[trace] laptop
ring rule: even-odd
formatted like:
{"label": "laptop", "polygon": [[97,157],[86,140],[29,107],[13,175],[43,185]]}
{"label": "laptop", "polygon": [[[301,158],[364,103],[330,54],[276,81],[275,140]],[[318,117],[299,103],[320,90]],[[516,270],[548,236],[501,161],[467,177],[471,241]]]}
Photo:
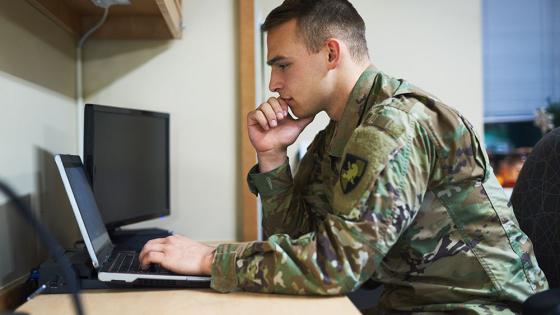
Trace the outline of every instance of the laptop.
{"label": "laptop", "polygon": [[138,258],[139,251],[121,249],[113,244],[104,225],[80,157],[72,155],[55,155],[55,161],[87,250],[100,281],[106,282],[117,285],[132,286],[199,287],[208,287],[210,283],[210,276],[195,276],[176,274],[157,265],[152,265],[146,270],[141,270]]}

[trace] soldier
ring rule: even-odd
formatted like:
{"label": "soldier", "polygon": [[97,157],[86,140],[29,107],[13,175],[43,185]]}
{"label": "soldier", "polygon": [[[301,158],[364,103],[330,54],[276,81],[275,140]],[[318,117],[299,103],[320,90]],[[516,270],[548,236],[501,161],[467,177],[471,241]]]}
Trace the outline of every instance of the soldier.
{"label": "soldier", "polygon": [[[269,90],[279,93],[248,114],[248,132],[259,161],[248,175],[249,186],[262,200],[265,241],[236,244],[221,244],[216,249],[177,235],[148,242],[141,253],[142,264],[158,263],[171,270],[187,274],[211,274],[213,289],[224,292],[240,289],[248,291],[299,294],[340,295],[358,289],[366,280],[373,279],[384,284],[385,289],[378,307],[379,313],[458,312],[473,314],[510,314],[519,312],[521,303],[530,295],[547,288],[547,282],[535,259],[531,242],[521,230],[493,173],[486,154],[470,123],[454,109],[404,80],[394,78],[373,67],[369,60],[363,20],[351,4],[344,0],[287,0],[269,14],[263,26],[268,33],[268,63],[272,68]],[[314,138],[294,177],[289,166],[286,150],[320,111],[325,111],[331,119],[331,123]],[[288,108],[299,118],[291,117]]]}

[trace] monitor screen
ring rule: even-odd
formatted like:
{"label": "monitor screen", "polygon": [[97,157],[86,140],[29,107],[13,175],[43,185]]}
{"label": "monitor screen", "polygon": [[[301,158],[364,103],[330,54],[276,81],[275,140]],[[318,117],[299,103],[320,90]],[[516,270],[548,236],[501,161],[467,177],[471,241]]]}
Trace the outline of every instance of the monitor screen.
{"label": "monitor screen", "polygon": [[104,222],[108,229],[112,229],[123,225],[142,221],[170,214],[169,187],[169,114],[156,112],[87,104],[85,108],[84,129],[84,155],[85,165],[98,206]]}

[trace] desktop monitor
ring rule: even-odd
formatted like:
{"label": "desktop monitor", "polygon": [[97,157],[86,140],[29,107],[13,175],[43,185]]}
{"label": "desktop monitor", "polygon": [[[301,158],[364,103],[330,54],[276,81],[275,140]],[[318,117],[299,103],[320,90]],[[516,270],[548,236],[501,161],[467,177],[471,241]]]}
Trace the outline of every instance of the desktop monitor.
{"label": "desktop monitor", "polygon": [[169,155],[169,114],[151,111],[86,104],[84,122],[84,165],[104,223],[109,230],[113,230],[123,225],[129,224],[168,215],[170,214],[170,199],[169,184],[170,178]]}

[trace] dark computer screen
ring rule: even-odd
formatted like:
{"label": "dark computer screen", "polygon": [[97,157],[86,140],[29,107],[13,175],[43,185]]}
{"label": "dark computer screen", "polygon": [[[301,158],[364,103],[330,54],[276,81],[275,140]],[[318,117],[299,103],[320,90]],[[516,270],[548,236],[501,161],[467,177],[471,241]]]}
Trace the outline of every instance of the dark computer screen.
{"label": "dark computer screen", "polygon": [[100,212],[104,222],[109,229],[128,224],[162,216],[169,214],[169,114],[149,111],[119,108],[99,105],[87,104],[85,108],[84,141],[84,155],[85,165]]}
{"label": "dark computer screen", "polygon": [[77,162],[71,163],[65,163],[65,171],[71,187],[84,224],[96,255],[98,256],[104,245],[110,242],[105,227],[99,214],[95,200],[85,174],[79,156]]}

